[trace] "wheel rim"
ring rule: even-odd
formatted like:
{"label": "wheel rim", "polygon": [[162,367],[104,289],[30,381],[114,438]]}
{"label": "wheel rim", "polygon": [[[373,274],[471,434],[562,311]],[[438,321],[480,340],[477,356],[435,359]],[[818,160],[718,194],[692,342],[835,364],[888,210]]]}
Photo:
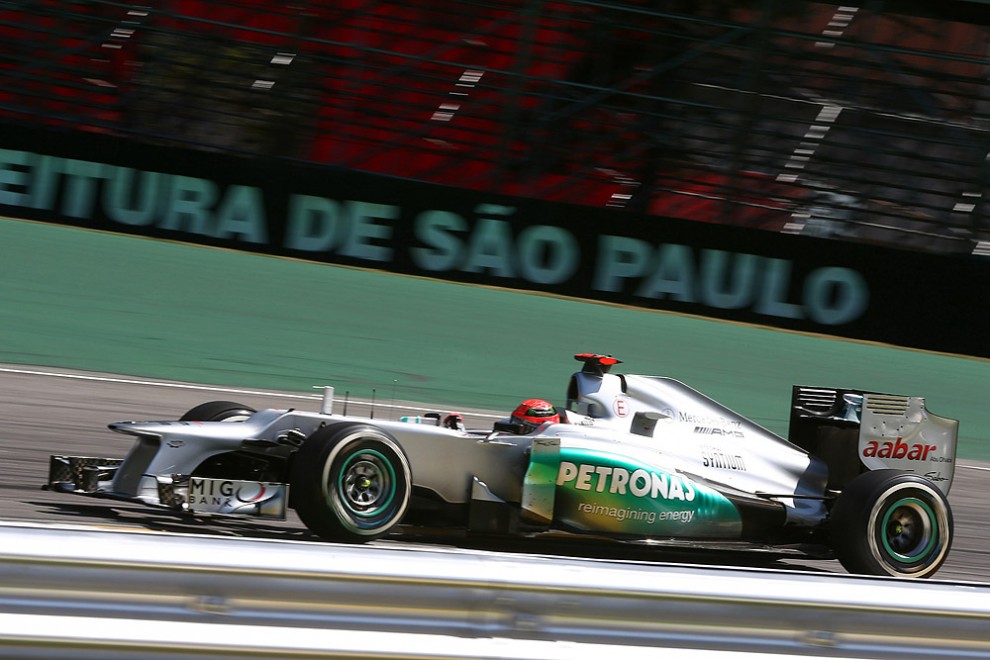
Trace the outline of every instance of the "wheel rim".
{"label": "wheel rim", "polygon": [[396,476],[392,465],[384,455],[374,450],[363,450],[346,458],[339,473],[337,487],[342,503],[350,513],[363,518],[372,517],[387,509],[394,499],[396,490]]}
{"label": "wheel rim", "polygon": [[938,538],[938,529],[935,522],[935,514],[927,503],[915,497],[907,497],[898,500],[891,505],[884,516],[880,530],[883,547],[889,556],[904,564],[913,564],[927,559],[936,546]]}

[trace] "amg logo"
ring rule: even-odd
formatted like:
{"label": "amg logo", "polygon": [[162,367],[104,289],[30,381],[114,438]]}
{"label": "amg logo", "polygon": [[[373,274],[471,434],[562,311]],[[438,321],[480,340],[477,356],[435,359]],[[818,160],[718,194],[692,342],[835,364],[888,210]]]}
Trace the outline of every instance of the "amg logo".
{"label": "amg logo", "polygon": [[743,457],[739,455],[726,454],[723,450],[713,447],[702,447],[702,458],[704,466],[719,469],[723,469],[747,471]]}
{"label": "amg logo", "polygon": [[735,429],[726,429],[718,427],[704,426],[694,426],[694,433],[698,434],[707,435],[727,436],[731,437],[742,438],[745,436],[742,431]]}

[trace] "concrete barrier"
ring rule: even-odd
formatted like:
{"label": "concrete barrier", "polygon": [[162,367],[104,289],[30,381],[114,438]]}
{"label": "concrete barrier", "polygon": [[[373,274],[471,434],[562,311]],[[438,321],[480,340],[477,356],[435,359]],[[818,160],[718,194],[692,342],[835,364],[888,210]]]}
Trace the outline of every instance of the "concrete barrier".
{"label": "concrete barrier", "polygon": [[775,658],[990,657],[990,585],[912,581],[765,570],[602,561],[383,543],[364,547],[300,541],[256,540],[0,523],[0,655],[6,657],[99,658],[237,657],[574,658],[621,652],[624,658],[655,657],[658,649],[676,649],[677,658],[740,657],[769,654]]}

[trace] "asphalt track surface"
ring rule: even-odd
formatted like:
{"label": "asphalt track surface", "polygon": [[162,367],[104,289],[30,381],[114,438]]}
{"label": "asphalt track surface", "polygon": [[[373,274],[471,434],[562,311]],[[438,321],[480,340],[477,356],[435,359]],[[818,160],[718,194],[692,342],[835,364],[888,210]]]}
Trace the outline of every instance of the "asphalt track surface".
{"label": "asphalt track surface", "polygon": [[[505,411],[529,396],[561,397],[577,351],[609,352],[625,360],[624,372],[671,375],[685,381],[779,433],[785,433],[790,384],[835,385],[926,396],[933,412],[961,419],[960,457],[951,498],[957,530],[953,549],[938,579],[990,582],[990,507],[985,498],[990,478],[990,406],[986,406],[990,362],[823,338],[661,313],[426,280],[17,221],[0,219],[0,467],[0,518],[204,532],[238,536],[311,538],[294,517],[284,522],[198,522],[143,507],[41,492],[51,452],[119,456],[127,450],[127,438],[106,431],[106,423],[128,419],[169,419],[206,400],[233,399],[258,407],[319,407],[311,387],[334,384],[338,398],[375,399],[381,416],[394,402],[423,401],[441,409]],[[151,381],[179,381],[241,390],[235,393],[145,384]],[[782,565],[841,573],[837,562],[787,561]],[[713,561],[707,554],[666,552],[649,560]],[[612,554],[612,549],[589,546],[568,549],[555,545],[534,551]],[[747,555],[730,561],[762,566],[769,559]]]}
{"label": "asphalt track surface", "polygon": [[[306,540],[318,543],[291,511],[286,521],[238,519],[196,519],[134,504],[42,491],[47,474],[48,456],[53,453],[119,457],[129,448],[131,438],[108,431],[105,424],[114,421],[177,418],[191,407],[208,400],[235,400],[257,408],[272,407],[318,410],[320,401],[311,394],[261,392],[137,379],[84,372],[0,365],[0,407],[7,421],[0,437],[0,461],[6,474],[0,486],[1,519],[56,524],[77,524],[110,528],[137,528],[163,532],[211,534],[234,537]],[[664,550],[621,547],[616,544],[576,542],[572,539],[509,542],[427,532],[424,537],[397,536],[375,543],[387,546],[414,542],[463,547],[658,562],[692,563],[844,573],[838,562],[754,553],[703,552],[669,548]],[[990,466],[968,462],[958,469],[950,501],[954,511],[956,536],[949,558],[935,578],[942,580],[990,583],[990,539],[985,521],[990,519],[990,508],[982,494]],[[375,403],[375,417],[388,418],[425,411],[422,406],[405,402]],[[491,417],[483,411],[468,411],[466,416],[471,426],[491,425]],[[369,403],[351,401],[351,414],[370,414]],[[342,401],[336,401],[335,412],[342,412]]]}

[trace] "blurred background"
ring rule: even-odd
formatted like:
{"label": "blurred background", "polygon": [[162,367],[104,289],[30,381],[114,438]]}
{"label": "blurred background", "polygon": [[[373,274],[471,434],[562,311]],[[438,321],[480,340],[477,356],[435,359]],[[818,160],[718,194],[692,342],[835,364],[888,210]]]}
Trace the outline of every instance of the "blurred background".
{"label": "blurred background", "polygon": [[853,6],[792,0],[543,1],[539,0],[366,0],[302,1],[146,0],[142,3],[107,1],[8,0],[0,3],[0,118],[6,131],[29,126],[121,136],[133,141],[285,159],[483,191],[657,215],[950,254],[990,254],[990,224],[984,202],[990,142],[987,89],[990,10],[983,2],[871,1]]}

